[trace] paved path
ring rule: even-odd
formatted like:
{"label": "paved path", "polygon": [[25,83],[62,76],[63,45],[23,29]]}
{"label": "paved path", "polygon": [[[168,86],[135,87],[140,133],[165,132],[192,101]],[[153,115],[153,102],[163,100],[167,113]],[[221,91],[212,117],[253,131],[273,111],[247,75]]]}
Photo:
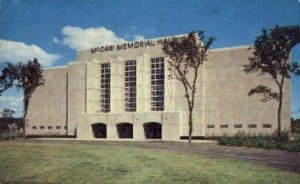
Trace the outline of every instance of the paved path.
{"label": "paved path", "polygon": [[185,143],[174,143],[166,142],[164,143],[135,143],[130,146],[136,147],[145,148],[161,149],[179,151],[180,152],[202,154],[219,157],[226,157],[238,159],[254,163],[263,164],[279,168],[285,170],[300,173],[300,152],[289,152],[277,150],[268,150],[255,148],[239,147],[222,146],[214,144],[202,144],[200,147],[198,143],[190,146]]}
{"label": "paved path", "polygon": [[103,146],[109,145],[110,146],[126,146],[142,148],[153,149],[168,150],[183,153],[189,153],[207,155],[217,157],[233,158],[254,163],[262,164],[282,169],[288,171],[300,173],[300,152],[289,152],[277,150],[268,150],[256,148],[238,147],[222,146],[215,144],[203,144],[199,143],[199,141],[190,145],[186,143],[180,142],[173,142],[151,141],[143,141],[139,142],[133,141],[115,141],[117,142],[109,141],[83,141],[60,139],[31,139],[29,140],[25,140],[25,142],[57,143],[66,144],[71,142],[77,144],[87,144]]}

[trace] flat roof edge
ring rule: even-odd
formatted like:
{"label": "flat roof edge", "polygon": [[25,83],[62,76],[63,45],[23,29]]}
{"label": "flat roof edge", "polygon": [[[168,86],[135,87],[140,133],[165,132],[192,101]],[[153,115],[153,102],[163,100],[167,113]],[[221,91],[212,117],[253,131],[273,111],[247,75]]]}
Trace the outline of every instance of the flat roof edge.
{"label": "flat roof edge", "polygon": [[227,47],[219,48],[211,49],[209,50],[213,52],[222,51],[234,50],[241,49],[247,49],[251,47],[253,45],[244,45],[240,46]]}
{"label": "flat roof edge", "polygon": [[49,67],[45,67],[44,70],[48,70],[59,69],[64,69],[68,67],[67,65],[63,65],[61,66],[57,66]]}

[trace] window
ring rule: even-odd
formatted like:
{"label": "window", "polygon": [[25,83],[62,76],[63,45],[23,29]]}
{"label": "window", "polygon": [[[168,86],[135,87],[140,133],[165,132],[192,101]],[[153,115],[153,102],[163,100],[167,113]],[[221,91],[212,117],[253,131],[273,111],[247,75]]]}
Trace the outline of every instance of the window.
{"label": "window", "polygon": [[215,125],[211,124],[207,125],[207,128],[215,128]]}
{"label": "window", "polygon": [[52,126],[48,126],[48,129],[51,130],[52,130]]}
{"label": "window", "polygon": [[271,124],[263,124],[263,128],[271,128],[272,127]]}
{"label": "window", "polygon": [[235,123],[234,128],[242,128],[242,124],[236,124]]}
{"label": "window", "polygon": [[40,129],[44,129],[44,126],[40,126]]}
{"label": "window", "polygon": [[56,129],[61,129],[61,126],[56,126]]}
{"label": "window", "polygon": [[135,60],[125,61],[125,111],[136,111],[136,62]]}
{"label": "window", "polygon": [[221,123],[220,128],[228,128],[228,124],[222,124]]}
{"label": "window", "polygon": [[37,126],[33,126],[32,129],[37,129]]}
{"label": "window", "polygon": [[101,111],[104,112],[110,112],[110,64],[108,63],[106,64],[101,64]]}
{"label": "window", "polygon": [[164,58],[162,57],[158,57],[160,58],[152,58],[151,61],[151,110],[154,111],[163,111],[164,109]]}
{"label": "window", "polygon": [[250,124],[249,123],[248,128],[256,128],[258,126],[255,124]]}

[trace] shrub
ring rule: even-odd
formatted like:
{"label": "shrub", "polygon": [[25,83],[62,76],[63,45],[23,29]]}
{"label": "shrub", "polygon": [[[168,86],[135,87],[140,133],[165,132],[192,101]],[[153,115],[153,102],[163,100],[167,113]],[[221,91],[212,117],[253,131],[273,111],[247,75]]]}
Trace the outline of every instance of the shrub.
{"label": "shrub", "polygon": [[289,141],[290,137],[290,131],[286,130],[285,130],[281,132],[280,136],[277,136],[277,132],[276,130],[273,134],[273,139],[279,142],[285,142]]}
{"label": "shrub", "polygon": [[290,151],[300,151],[300,137],[299,137],[294,140],[289,140],[289,133],[288,131],[284,131],[279,138],[273,135],[277,135],[276,133],[272,135],[274,136],[269,136],[259,135],[259,136],[247,134],[243,131],[239,131],[232,137],[222,137],[218,139],[218,143],[221,145],[241,146],[250,147],[256,147],[266,149],[278,149]]}
{"label": "shrub", "polygon": [[229,143],[229,138],[227,137],[222,137],[218,139],[218,143],[221,145],[228,145]]}
{"label": "shrub", "polygon": [[299,139],[297,140],[290,141],[284,142],[276,142],[276,148],[279,149],[290,151],[293,151],[300,152],[300,141]]}
{"label": "shrub", "polygon": [[0,132],[0,141],[3,140],[11,140],[15,139],[20,136],[19,134],[11,132]]}
{"label": "shrub", "polygon": [[235,135],[231,142],[232,142],[232,145],[241,146],[246,146],[247,144],[247,136],[245,132],[244,131],[240,131],[236,134]]}

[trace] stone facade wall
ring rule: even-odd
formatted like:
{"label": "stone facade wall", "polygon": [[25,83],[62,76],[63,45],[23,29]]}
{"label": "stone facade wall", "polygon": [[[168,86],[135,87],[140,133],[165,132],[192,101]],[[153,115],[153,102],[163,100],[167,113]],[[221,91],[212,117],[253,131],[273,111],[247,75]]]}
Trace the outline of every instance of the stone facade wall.
{"label": "stone facade wall", "polygon": [[26,128],[26,134],[31,135],[66,135],[66,114],[67,116],[66,107],[66,98],[67,94],[66,92],[67,76],[68,68],[63,67],[61,68],[56,68],[45,70],[43,73],[45,80],[44,86],[38,87],[32,96],[29,105],[27,118],[28,120]]}
{"label": "stone facade wall", "polygon": [[[205,102],[205,131],[207,136],[218,136],[235,134],[239,130],[243,130],[246,132],[254,134],[264,134],[274,132],[277,128],[277,109],[278,103],[274,101],[264,103],[259,101],[260,96],[256,95],[250,97],[247,95],[250,89],[260,84],[270,87],[276,91],[277,89],[274,80],[273,82],[269,76],[259,76],[255,73],[251,74],[245,74],[243,71],[243,65],[247,64],[251,52],[248,49],[248,47],[242,47],[238,48],[233,48],[212,50],[208,61],[204,66],[204,70],[205,92],[203,97]],[[289,81],[287,81],[285,87],[282,117],[282,124],[284,128],[289,129],[290,127],[290,92]],[[272,128],[263,128],[263,124],[269,124]],[[249,128],[250,124],[256,124],[256,128]],[[240,124],[243,128],[235,128],[236,124]],[[216,128],[208,128],[208,125],[214,125]],[[222,125],[228,125],[227,129]]]}

